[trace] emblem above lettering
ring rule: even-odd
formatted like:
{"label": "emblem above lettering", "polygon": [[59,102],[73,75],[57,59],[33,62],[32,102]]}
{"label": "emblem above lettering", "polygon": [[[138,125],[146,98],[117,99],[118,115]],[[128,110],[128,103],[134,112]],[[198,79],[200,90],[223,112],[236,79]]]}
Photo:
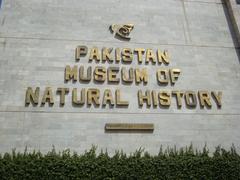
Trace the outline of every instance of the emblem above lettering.
{"label": "emblem above lettering", "polygon": [[125,40],[130,40],[130,37],[129,36],[131,31],[133,30],[134,26],[133,24],[111,24],[109,28],[112,33],[113,33],[115,37]]}

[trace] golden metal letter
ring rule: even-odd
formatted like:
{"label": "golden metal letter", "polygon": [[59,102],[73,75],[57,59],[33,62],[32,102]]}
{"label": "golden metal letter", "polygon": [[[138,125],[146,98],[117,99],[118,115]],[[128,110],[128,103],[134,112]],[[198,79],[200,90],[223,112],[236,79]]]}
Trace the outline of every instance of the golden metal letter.
{"label": "golden metal letter", "polygon": [[181,108],[182,106],[182,100],[183,92],[179,91],[172,91],[172,95],[175,95],[176,97],[176,103],[178,108]]}
{"label": "golden metal letter", "polygon": [[185,94],[185,98],[186,104],[188,107],[192,107],[192,108],[196,107],[197,103],[197,100],[196,95],[194,91],[186,91]]}
{"label": "golden metal letter", "polygon": [[198,94],[200,102],[200,106],[203,108],[205,106],[211,108],[212,105],[210,99],[210,95],[208,91],[199,91]]}
{"label": "golden metal letter", "polygon": [[139,90],[138,93],[138,97],[139,105],[142,106],[143,106],[144,101],[146,101],[146,103],[148,107],[151,106],[151,94],[149,90],[146,91],[144,96],[141,90]]}
{"label": "golden metal letter", "polygon": [[60,93],[60,105],[64,105],[65,103],[65,95],[69,92],[69,88],[58,88],[57,91],[58,92]]}
{"label": "golden metal letter", "polygon": [[42,102],[40,102],[44,105],[47,101],[49,104],[49,105],[53,105],[54,104],[53,95],[51,87],[46,87],[44,93],[42,100]]}
{"label": "golden metal letter", "polygon": [[121,59],[121,53],[120,48],[116,48],[115,51],[115,57],[116,63],[119,63]]}
{"label": "golden metal letter", "polygon": [[161,69],[161,68],[157,70],[157,79],[160,84],[168,84],[169,80],[169,73],[167,69]]}
{"label": "golden metal letter", "polygon": [[169,58],[170,60],[169,56],[168,51],[164,50],[164,52],[162,52],[162,51],[158,49],[157,52],[158,62],[161,64],[163,62],[167,65],[168,65],[170,61]]}
{"label": "golden metal letter", "polygon": [[130,104],[128,103],[130,102],[126,101],[121,100],[121,94],[119,89],[118,88],[115,92],[116,104],[118,106],[127,106]]}
{"label": "golden metal letter", "polygon": [[75,58],[76,60],[80,60],[81,55],[82,56],[86,56],[87,52],[88,52],[88,48],[85,46],[77,46],[76,50],[75,51]]}
{"label": "golden metal letter", "polygon": [[137,58],[139,63],[142,63],[143,57],[143,55],[145,51],[145,49],[141,48],[135,48],[134,51],[135,52],[137,53]]}
{"label": "golden metal letter", "polygon": [[143,68],[141,71],[139,68],[136,68],[135,71],[135,79],[136,83],[140,83],[142,81],[145,83],[149,82],[148,81],[148,73],[147,68]]}
{"label": "golden metal letter", "polygon": [[111,90],[107,89],[104,91],[103,99],[103,103],[102,101],[103,106],[107,106],[106,105],[108,102],[110,106],[113,106],[114,105],[114,101]]}
{"label": "golden metal letter", "polygon": [[93,104],[97,105],[98,107],[100,104],[99,100],[100,96],[100,92],[99,89],[93,88],[92,89],[88,89],[87,92],[87,104],[91,106]]}
{"label": "golden metal letter", "polygon": [[174,85],[177,80],[180,74],[181,70],[179,69],[171,69],[169,70],[170,72],[170,76],[172,85],[173,83]]}
{"label": "golden metal letter", "polygon": [[79,81],[83,81],[88,82],[90,81],[92,76],[91,77],[92,71],[92,67],[88,67],[87,70],[87,75],[88,76],[84,77],[84,66],[80,66],[79,71]]}
{"label": "golden metal letter", "polygon": [[158,97],[157,92],[153,90],[152,93],[153,106],[156,107],[158,104]]}
{"label": "golden metal letter", "polygon": [[119,71],[119,67],[109,67],[108,70],[108,82],[117,83],[119,83],[120,79],[116,77],[118,76],[117,75]]}
{"label": "golden metal letter", "polygon": [[129,48],[123,48],[122,51],[122,61],[125,63],[131,63],[133,59],[133,54],[131,49]]}
{"label": "golden metal letter", "polygon": [[100,55],[99,51],[97,47],[93,47],[90,52],[90,55],[89,59],[90,61],[95,60],[98,62],[100,61]]}
{"label": "golden metal letter", "polygon": [[133,82],[134,74],[133,68],[131,68],[130,67],[129,72],[127,76],[126,68],[124,66],[121,70],[122,81],[126,83],[132,83]]}
{"label": "golden metal letter", "polygon": [[73,88],[72,93],[72,102],[76,105],[84,105],[85,101],[85,95],[86,97],[85,89],[84,87],[81,91],[80,99],[78,101],[77,94],[77,88]]}
{"label": "golden metal letter", "polygon": [[102,61],[104,62],[108,60],[111,64],[113,61],[113,56],[112,58],[111,53],[113,49],[114,48],[105,48],[105,46],[102,50]]}
{"label": "golden metal letter", "polygon": [[37,105],[39,100],[39,95],[40,89],[38,86],[35,90],[35,91],[34,93],[31,87],[28,87],[26,93],[25,99],[25,103],[26,105],[30,104],[31,101],[32,103]]}
{"label": "golden metal letter", "polygon": [[160,102],[159,100],[160,105],[165,106],[170,106],[171,104],[171,94],[167,91],[160,91],[159,94],[159,98]]}
{"label": "golden metal letter", "polygon": [[146,64],[148,64],[150,60],[151,62],[152,60],[152,64],[155,64],[156,62],[155,56],[152,49],[147,49],[146,54]]}
{"label": "golden metal letter", "polygon": [[214,96],[214,99],[218,107],[221,108],[222,104],[222,92],[220,91],[219,90],[218,95],[216,92],[212,91],[211,93],[213,98]]}
{"label": "golden metal letter", "polygon": [[71,68],[68,64],[65,68],[65,81],[70,81],[68,80],[73,79],[73,81],[77,81],[77,78],[78,68],[75,64],[74,66],[71,70]]}
{"label": "golden metal letter", "polygon": [[106,68],[101,66],[97,66],[94,71],[94,80],[101,82],[104,82],[106,79]]}

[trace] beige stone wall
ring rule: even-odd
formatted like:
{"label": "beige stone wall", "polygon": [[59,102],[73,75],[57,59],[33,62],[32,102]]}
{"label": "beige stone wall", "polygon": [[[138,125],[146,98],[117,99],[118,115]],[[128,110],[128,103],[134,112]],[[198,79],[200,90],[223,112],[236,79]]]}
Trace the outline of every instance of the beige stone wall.
{"label": "beige stone wall", "polygon": [[[132,152],[141,146],[151,153],[157,153],[161,145],[182,147],[191,143],[198,148],[202,148],[206,144],[211,149],[220,144],[227,148],[234,143],[237,149],[240,149],[239,139],[240,135],[240,98],[239,94],[240,84],[240,73],[239,58],[233,40],[234,36],[231,32],[232,28],[229,24],[226,5],[219,0],[161,0],[141,1],[137,0],[129,1],[105,1],[51,0],[12,0],[3,2],[0,14],[0,151],[4,152],[16,148],[21,151],[27,146],[31,149],[50,150],[53,144],[59,150],[67,148],[80,152],[89,148],[93,144],[103,149],[107,148],[111,153],[118,149],[122,149],[127,152]],[[89,47],[138,48],[167,49],[171,56],[171,61],[168,68],[180,68],[183,72],[174,86],[159,86],[155,80],[157,66],[138,64],[134,60],[132,67],[146,67],[149,71],[151,79],[147,86],[133,84],[128,86],[121,84],[113,85],[106,82],[101,85],[92,82],[88,84],[64,82],[64,69],[66,65],[82,65],[96,67],[96,63],[89,64],[86,57],[76,64],[74,52],[77,45],[85,45]],[[89,107],[73,107],[71,103],[71,96],[66,96],[66,103],[64,107],[59,107],[59,96],[55,95],[57,101],[53,107],[43,106],[25,107],[25,93],[28,86],[35,87],[39,86],[41,90],[50,85],[54,90],[59,87],[78,88],[98,88],[102,91],[107,88],[114,90],[118,88],[122,90],[124,97],[130,101],[129,108]],[[161,108],[145,107],[139,108],[136,95],[139,89],[144,90],[197,90],[223,91],[222,108],[218,109],[214,103],[211,109],[201,109],[198,104],[197,108],[189,109],[184,106],[179,110],[174,99],[170,108],[166,109]],[[153,133],[105,133],[104,125],[111,122],[154,123],[155,128]],[[117,40],[108,30],[109,25],[113,23],[128,23],[133,22],[135,27],[131,34],[130,42]],[[125,64],[106,64],[102,66],[130,67]]]}

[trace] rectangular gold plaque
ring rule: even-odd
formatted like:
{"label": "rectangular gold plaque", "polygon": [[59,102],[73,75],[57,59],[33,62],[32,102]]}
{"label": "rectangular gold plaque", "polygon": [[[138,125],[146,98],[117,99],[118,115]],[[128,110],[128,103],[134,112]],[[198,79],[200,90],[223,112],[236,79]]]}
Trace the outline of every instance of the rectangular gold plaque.
{"label": "rectangular gold plaque", "polygon": [[151,133],[154,129],[154,124],[150,123],[106,123],[105,126],[105,130],[108,131],[151,131]]}

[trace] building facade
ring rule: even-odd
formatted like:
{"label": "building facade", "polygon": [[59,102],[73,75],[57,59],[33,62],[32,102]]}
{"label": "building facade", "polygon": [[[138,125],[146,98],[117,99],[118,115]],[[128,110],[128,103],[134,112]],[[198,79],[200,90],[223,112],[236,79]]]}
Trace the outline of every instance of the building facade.
{"label": "building facade", "polygon": [[[153,154],[158,153],[160,146],[183,147],[192,144],[196,148],[202,148],[205,144],[212,150],[219,145],[228,148],[233,144],[240,151],[240,104],[239,25],[238,21],[240,5],[235,1],[207,0],[140,0],[125,1],[107,0],[102,1],[54,0],[3,0],[0,14],[0,151],[5,152],[15,148],[21,151],[27,146],[29,150],[38,149],[44,152],[51,150],[53,145],[58,150],[69,148],[74,151],[81,152],[96,144],[99,149],[106,149],[111,153],[121,149],[127,153],[132,152],[141,147]],[[147,123],[154,126],[152,131],[138,130],[108,131],[105,125],[110,123]],[[118,27],[111,32],[108,27],[114,23],[121,28],[129,24],[133,25],[127,38],[121,36],[121,32]]]}

